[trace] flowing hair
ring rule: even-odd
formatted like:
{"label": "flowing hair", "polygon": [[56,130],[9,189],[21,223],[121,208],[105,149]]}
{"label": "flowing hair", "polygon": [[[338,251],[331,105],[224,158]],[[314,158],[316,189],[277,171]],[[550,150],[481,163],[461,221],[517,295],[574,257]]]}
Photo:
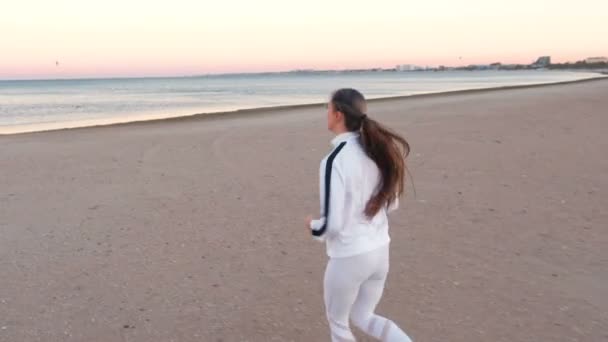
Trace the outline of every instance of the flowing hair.
{"label": "flowing hair", "polygon": [[355,89],[346,88],[335,91],[330,99],[335,110],[344,114],[346,128],[350,131],[360,131],[362,144],[366,153],[375,163],[379,169],[381,176],[381,180],[377,190],[366,205],[365,215],[370,218],[376,215],[380,209],[393,203],[403,194],[405,185],[405,174],[407,170],[404,159],[410,154],[410,145],[403,137],[382,125],[377,121],[368,117],[366,111],[366,102],[364,96]]}

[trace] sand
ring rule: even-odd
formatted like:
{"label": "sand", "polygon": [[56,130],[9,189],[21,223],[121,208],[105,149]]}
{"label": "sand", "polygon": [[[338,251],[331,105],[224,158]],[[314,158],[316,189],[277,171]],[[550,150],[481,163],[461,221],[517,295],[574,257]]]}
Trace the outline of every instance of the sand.
{"label": "sand", "polygon": [[[228,115],[4,136],[0,136],[0,341],[328,341],[322,301],[322,279],[326,258],[323,245],[310,240],[302,225],[305,215],[318,212],[317,162],[329,151],[331,135],[325,128],[325,113],[321,105]],[[409,162],[418,195],[410,191],[392,218],[391,274],[378,312],[392,318],[417,341],[608,341],[608,135],[608,79],[572,84],[384,100],[370,103],[370,115],[406,135],[413,148]]]}

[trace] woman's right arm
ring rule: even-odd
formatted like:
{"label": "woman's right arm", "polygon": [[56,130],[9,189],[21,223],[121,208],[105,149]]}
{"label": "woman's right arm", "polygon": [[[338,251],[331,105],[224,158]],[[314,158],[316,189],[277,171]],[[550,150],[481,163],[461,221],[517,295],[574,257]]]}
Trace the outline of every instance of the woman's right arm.
{"label": "woman's right arm", "polygon": [[330,184],[329,209],[330,214],[329,217],[325,211],[325,200],[326,196],[325,191],[326,161],[322,161],[320,167],[320,179],[319,183],[320,205],[321,218],[317,220],[312,220],[310,226],[313,236],[316,240],[323,241],[329,236],[341,229],[343,224],[344,200],[346,196],[345,182],[341,171],[336,162],[332,164]]}

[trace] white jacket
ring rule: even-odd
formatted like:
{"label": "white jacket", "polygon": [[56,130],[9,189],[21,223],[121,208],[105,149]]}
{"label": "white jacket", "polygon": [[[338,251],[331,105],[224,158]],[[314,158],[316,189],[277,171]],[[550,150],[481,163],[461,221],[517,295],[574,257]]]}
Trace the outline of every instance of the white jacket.
{"label": "white jacket", "polygon": [[[321,219],[311,221],[311,228],[315,238],[326,242],[328,257],[347,257],[368,252],[385,245],[390,242],[387,212],[394,210],[398,207],[398,200],[389,208],[383,208],[371,219],[367,218],[364,212],[367,203],[376,192],[381,178],[380,172],[375,162],[368,157],[361,144],[359,134],[354,132],[347,132],[337,136],[331,141],[335,149],[323,159],[320,165],[320,189]],[[325,212],[325,191],[326,185],[325,178],[330,176],[329,193],[329,219]],[[326,166],[329,160],[333,159],[331,166],[331,175],[327,174]]]}

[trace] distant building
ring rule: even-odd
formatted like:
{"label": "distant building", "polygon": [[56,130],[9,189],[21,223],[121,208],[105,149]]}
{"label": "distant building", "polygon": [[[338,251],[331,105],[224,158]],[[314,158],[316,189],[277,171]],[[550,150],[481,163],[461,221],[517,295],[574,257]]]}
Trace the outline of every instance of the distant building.
{"label": "distant building", "polygon": [[551,57],[549,56],[541,56],[543,57],[539,57],[532,65],[534,67],[546,67],[550,65],[551,63]]}
{"label": "distant building", "polygon": [[589,64],[602,63],[608,63],[608,58],[606,57],[590,57],[585,59],[585,63]]}
{"label": "distant building", "polygon": [[400,64],[402,65],[397,65],[396,68],[397,71],[410,71],[417,70],[417,67],[413,65],[407,64]]}

